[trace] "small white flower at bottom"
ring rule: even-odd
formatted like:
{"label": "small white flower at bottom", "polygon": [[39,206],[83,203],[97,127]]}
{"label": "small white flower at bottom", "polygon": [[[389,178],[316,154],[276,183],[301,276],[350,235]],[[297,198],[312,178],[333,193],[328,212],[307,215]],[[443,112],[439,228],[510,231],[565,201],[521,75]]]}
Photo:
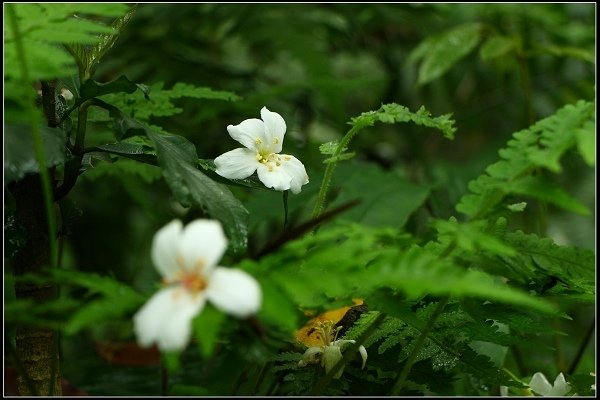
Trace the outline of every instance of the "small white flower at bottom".
{"label": "small white flower at bottom", "polygon": [[551,385],[543,373],[537,371],[533,376],[530,382],[529,386],[534,392],[543,396],[565,396],[571,389],[570,385],[566,381],[563,374],[559,373],[555,380],[553,385]]}
{"label": "small white flower at bottom", "polygon": [[[321,340],[322,345],[308,348],[303,355],[303,359],[298,362],[298,366],[303,367],[309,364],[315,364],[319,363],[324,368],[327,374],[343,357],[342,352],[348,345],[356,343],[356,340],[336,340],[340,327],[334,330],[334,324],[330,321],[324,321],[318,325],[315,329]],[[362,358],[362,367],[364,370],[368,355],[365,347],[361,344],[358,349]],[[343,365],[332,378],[336,379],[340,378],[344,369]]]}
{"label": "small white flower at bottom", "polygon": [[154,236],[151,255],[153,263],[162,276],[165,287],[152,296],[148,301],[133,317],[134,329],[139,344],[144,347],[156,344],[161,351],[180,351],[186,347],[190,339],[192,319],[202,311],[208,300],[219,310],[239,318],[245,318],[257,312],[260,308],[262,297],[260,286],[254,277],[239,269],[216,266],[228,246],[220,222],[213,220],[195,220],[184,228],[180,220],[174,220],[158,231]]}

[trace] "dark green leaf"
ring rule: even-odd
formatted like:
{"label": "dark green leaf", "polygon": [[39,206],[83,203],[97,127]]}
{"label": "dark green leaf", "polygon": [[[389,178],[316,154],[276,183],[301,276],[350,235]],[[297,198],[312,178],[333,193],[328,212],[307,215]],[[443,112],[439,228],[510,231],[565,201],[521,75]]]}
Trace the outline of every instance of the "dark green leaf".
{"label": "dark green leaf", "polygon": [[514,40],[503,36],[497,35],[489,37],[481,47],[479,54],[482,60],[486,61],[491,60],[495,58],[502,57],[506,57],[508,52],[512,51],[515,45]]}
{"label": "dark green leaf", "polygon": [[226,186],[216,183],[197,169],[197,157],[194,145],[183,137],[169,134],[158,134],[149,130],[147,134],[155,143],[158,156],[166,180],[177,199],[185,204],[196,203],[200,205],[210,217],[220,220],[230,243],[233,253],[240,253],[245,250],[247,242],[247,224],[248,212],[238,200],[234,197]]}
{"label": "dark green leaf", "polygon": [[387,226],[402,227],[406,222],[409,216],[421,206],[429,195],[429,189],[423,186],[419,186],[411,183],[397,174],[385,171],[371,163],[355,162],[339,165],[337,174],[334,179],[333,186],[339,185],[341,189],[339,195],[331,205],[333,207],[352,200],[358,199],[362,202],[357,206],[343,214],[340,218],[358,222],[371,226]]}
{"label": "dark green leaf", "polygon": [[116,93],[120,92],[131,93],[135,92],[140,87],[123,75],[112,81],[105,83],[96,82],[90,79],[83,83],[80,88],[80,96],[82,100],[84,100],[112,93]]}
{"label": "dark green leaf", "polygon": [[[4,140],[5,157],[4,160],[4,175],[5,183],[19,180],[27,174],[37,173],[39,170],[35,154],[32,134],[30,125],[15,123],[5,123],[4,128],[5,135]],[[62,129],[43,126],[39,127],[44,146],[44,154],[46,162],[46,167],[51,167],[64,163],[66,159],[66,141],[65,134]]]}
{"label": "dark green leaf", "polygon": [[427,39],[416,48],[409,57],[413,61],[423,59],[419,71],[418,84],[423,85],[441,76],[461,59],[472,51],[480,41],[482,29],[482,25],[478,23],[471,23],[462,25],[438,35]]}

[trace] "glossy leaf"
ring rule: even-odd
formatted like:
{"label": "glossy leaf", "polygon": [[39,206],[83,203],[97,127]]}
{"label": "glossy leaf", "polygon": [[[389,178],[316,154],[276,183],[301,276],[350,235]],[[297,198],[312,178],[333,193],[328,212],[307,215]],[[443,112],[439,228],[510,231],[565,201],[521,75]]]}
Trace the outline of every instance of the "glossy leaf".
{"label": "glossy leaf", "polygon": [[197,157],[194,145],[183,137],[169,134],[160,134],[147,130],[148,135],[155,144],[159,162],[163,170],[163,175],[177,199],[184,204],[196,203],[200,205],[209,217],[220,220],[230,243],[231,249],[234,253],[240,253],[245,250],[247,242],[247,224],[248,212],[240,202],[234,197],[226,186],[216,183],[197,169]]}
{"label": "glossy leaf", "polygon": [[140,89],[144,95],[147,95],[147,89],[145,86],[141,86],[132,82],[126,76],[120,76],[120,77],[112,81],[105,83],[101,83],[90,80],[85,81],[80,88],[80,93],[81,101],[111,93],[125,92],[130,94],[134,92],[138,89]]}
{"label": "glossy leaf", "polygon": [[[22,179],[27,174],[38,173],[39,167],[35,157],[33,139],[30,126],[23,124],[6,123],[4,127],[5,136],[4,137],[5,154],[4,163],[4,178],[6,183]],[[65,134],[61,129],[44,126],[40,126],[40,132],[43,140],[46,163],[46,167],[51,167],[64,163],[67,158],[65,143]]]}

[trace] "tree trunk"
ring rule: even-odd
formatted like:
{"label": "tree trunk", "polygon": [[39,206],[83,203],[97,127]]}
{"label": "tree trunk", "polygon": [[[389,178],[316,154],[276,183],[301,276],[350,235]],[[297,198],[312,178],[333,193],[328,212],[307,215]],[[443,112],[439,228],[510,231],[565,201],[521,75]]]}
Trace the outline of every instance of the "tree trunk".
{"label": "tree trunk", "polygon": [[[20,395],[62,396],[58,349],[58,333],[51,329],[35,326],[21,326],[16,329],[16,355],[24,373],[18,375],[18,391]],[[33,272],[40,273],[44,267],[50,267],[50,255],[47,222],[40,177],[36,174],[27,176],[9,187],[16,201],[16,211],[20,222],[26,230],[27,238],[26,244],[15,256],[13,264],[13,274],[17,277],[24,274]],[[51,284],[43,285],[27,283],[17,283],[15,287],[16,297],[21,300],[30,299],[37,303],[43,303],[55,296],[54,288]],[[55,234],[51,239],[56,240]]]}

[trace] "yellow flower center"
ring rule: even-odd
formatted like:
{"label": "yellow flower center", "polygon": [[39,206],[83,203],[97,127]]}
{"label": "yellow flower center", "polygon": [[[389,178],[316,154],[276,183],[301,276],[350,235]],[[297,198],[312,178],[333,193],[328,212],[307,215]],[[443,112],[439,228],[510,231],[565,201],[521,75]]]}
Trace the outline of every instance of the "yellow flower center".
{"label": "yellow flower center", "polygon": [[195,292],[200,292],[204,290],[207,286],[206,279],[202,276],[195,273],[184,273],[179,279],[179,283],[185,288],[190,291]]}
{"label": "yellow flower center", "polygon": [[318,324],[315,329],[316,333],[320,338],[323,346],[327,346],[334,342],[337,338],[338,333],[342,327],[340,326],[336,328],[334,322],[327,320],[319,323]]}
{"label": "yellow flower center", "polygon": [[166,279],[162,282],[166,285],[178,284],[187,290],[196,293],[203,291],[208,285],[205,275],[203,274],[204,264],[204,260],[197,260],[196,262],[191,270],[185,268],[184,260],[180,255],[177,259],[177,263],[180,267],[173,280],[168,280]]}
{"label": "yellow flower center", "polygon": [[273,171],[275,167],[281,166],[281,159],[282,157],[275,153],[269,152],[264,150],[260,150],[262,151],[257,152],[256,159],[261,163],[267,166],[269,173]]}

